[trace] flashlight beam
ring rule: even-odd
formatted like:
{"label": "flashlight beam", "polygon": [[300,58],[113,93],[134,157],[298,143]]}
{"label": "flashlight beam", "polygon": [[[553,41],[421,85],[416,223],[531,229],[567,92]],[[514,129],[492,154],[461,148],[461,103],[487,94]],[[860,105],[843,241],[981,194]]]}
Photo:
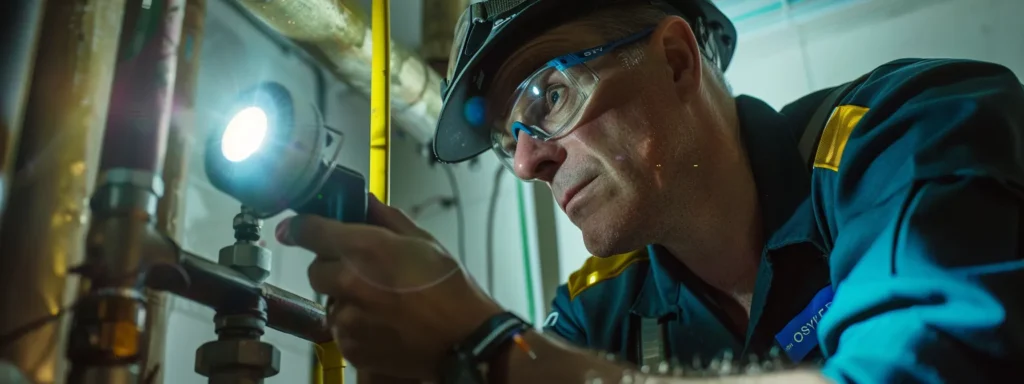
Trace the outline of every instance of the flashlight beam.
{"label": "flashlight beam", "polygon": [[371,85],[370,168],[368,177],[370,190],[378,199],[386,204],[390,203],[389,183],[390,179],[391,130],[390,121],[390,49],[389,0],[373,0],[372,6],[371,25],[372,42]]}

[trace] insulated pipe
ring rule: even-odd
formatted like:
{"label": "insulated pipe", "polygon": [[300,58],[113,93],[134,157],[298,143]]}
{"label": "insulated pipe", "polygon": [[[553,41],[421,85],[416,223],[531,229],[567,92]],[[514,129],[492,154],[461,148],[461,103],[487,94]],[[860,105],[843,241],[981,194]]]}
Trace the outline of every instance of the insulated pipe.
{"label": "insulated pipe", "polygon": [[[166,156],[162,174],[165,186],[165,194],[158,204],[156,226],[159,231],[180,243],[181,230],[179,218],[184,209],[186,187],[184,181],[187,175],[189,157],[195,141],[195,100],[207,4],[207,0],[187,0],[180,43],[178,52],[171,120],[168,134]],[[145,335],[141,349],[143,354],[140,363],[152,383],[158,384],[163,382],[163,370],[159,368],[165,359],[168,319],[171,302],[170,296],[165,292],[147,289]]]}
{"label": "insulated pipe", "polygon": [[454,36],[453,30],[459,18],[469,5],[469,0],[423,0],[422,13],[422,40],[420,50],[421,57],[438,73],[446,73]]}
{"label": "insulated pipe", "polygon": [[[0,236],[0,335],[38,320],[55,315],[70,303],[77,282],[66,272],[81,261],[85,250],[83,246],[88,214],[86,204],[96,176],[99,151],[111,89],[125,0],[55,0],[46,2],[30,89],[24,113],[24,119],[7,207],[3,215],[4,226]],[[0,358],[13,362],[32,383],[59,383],[66,364],[62,354],[67,337],[62,322],[55,321],[36,328],[15,340],[0,347]]]}
{"label": "insulated pipe", "polygon": [[[371,75],[372,49],[371,33],[355,13],[337,0],[236,0],[271,27],[300,45],[334,74],[367,96],[371,93],[370,79]],[[426,143],[432,139],[441,108],[440,82],[442,78],[422,60],[416,57],[408,50],[391,42],[390,65],[390,103],[395,124],[420,143]]]}
{"label": "insulated pipe", "polygon": [[46,2],[42,0],[30,1],[19,0],[3,2],[0,6],[0,55],[5,60],[0,60],[0,215],[2,215],[4,204],[7,198],[14,166],[16,147],[22,125],[24,109],[27,97],[36,51],[36,47],[44,9]]}

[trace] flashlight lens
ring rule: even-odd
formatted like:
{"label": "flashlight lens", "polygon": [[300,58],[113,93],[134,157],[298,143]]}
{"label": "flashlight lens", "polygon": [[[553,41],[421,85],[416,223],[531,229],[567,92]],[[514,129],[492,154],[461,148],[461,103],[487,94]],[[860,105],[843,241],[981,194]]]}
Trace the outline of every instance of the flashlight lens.
{"label": "flashlight lens", "polygon": [[238,112],[229,122],[222,136],[221,147],[223,157],[232,162],[239,162],[245,160],[259,149],[266,135],[268,127],[268,117],[262,109],[257,107],[248,107]]}

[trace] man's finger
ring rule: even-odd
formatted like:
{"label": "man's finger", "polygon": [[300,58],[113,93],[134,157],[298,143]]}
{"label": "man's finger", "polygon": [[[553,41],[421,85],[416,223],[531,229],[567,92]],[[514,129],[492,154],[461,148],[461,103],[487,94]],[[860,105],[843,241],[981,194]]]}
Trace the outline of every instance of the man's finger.
{"label": "man's finger", "polygon": [[375,195],[370,194],[368,201],[368,223],[387,228],[400,235],[413,236],[428,240],[434,239],[427,232],[419,227],[403,212],[395,208],[389,206],[378,200]]}
{"label": "man's finger", "polygon": [[395,241],[396,235],[388,229],[382,227],[363,224],[349,224],[315,215],[300,215],[282,221],[278,226],[276,233],[278,239],[282,244],[302,247],[322,257],[335,258],[350,257],[356,260],[367,257],[383,244]]}
{"label": "man's finger", "polygon": [[307,272],[307,276],[311,286],[315,292],[334,298],[335,301],[340,300],[349,300],[350,289],[347,289],[346,274],[352,273],[344,268],[347,263],[342,261],[325,261],[319,258],[309,265]]}

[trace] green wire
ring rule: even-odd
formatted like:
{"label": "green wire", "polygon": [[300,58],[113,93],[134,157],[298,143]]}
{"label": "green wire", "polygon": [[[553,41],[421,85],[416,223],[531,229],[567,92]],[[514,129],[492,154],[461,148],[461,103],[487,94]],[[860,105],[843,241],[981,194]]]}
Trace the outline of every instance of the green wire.
{"label": "green wire", "polygon": [[518,179],[516,183],[517,189],[517,196],[521,235],[523,261],[526,283],[526,287],[529,317],[534,324],[537,324],[536,309],[534,297],[534,289],[532,281],[532,274],[530,249],[528,238],[529,234],[527,226],[527,218],[525,210],[523,186],[523,182]]}

